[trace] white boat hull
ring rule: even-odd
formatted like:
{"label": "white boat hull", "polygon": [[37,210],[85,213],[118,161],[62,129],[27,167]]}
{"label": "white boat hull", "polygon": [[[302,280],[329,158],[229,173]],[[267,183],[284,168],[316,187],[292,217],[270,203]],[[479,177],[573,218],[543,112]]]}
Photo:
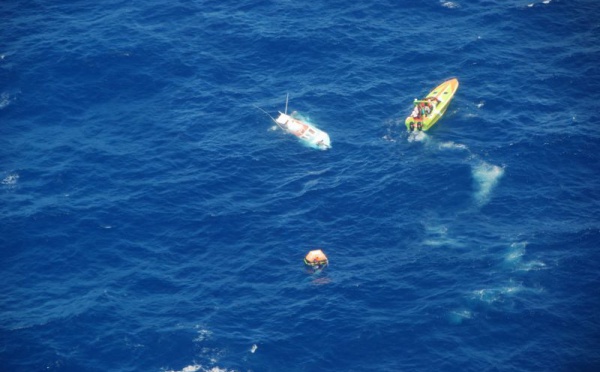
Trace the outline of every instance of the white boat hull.
{"label": "white boat hull", "polygon": [[275,121],[281,128],[297,137],[304,142],[313,147],[325,150],[331,148],[331,143],[329,135],[327,133],[308,123],[295,118],[289,115],[280,112],[279,116]]}

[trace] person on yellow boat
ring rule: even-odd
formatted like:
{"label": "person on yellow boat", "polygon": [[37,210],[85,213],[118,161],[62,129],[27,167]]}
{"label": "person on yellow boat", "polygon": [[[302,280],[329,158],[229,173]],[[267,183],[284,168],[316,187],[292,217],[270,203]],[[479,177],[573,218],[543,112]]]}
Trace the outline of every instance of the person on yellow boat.
{"label": "person on yellow boat", "polygon": [[426,116],[431,112],[431,108],[430,108],[428,103],[415,99],[415,106],[411,115],[413,117],[416,119],[423,117],[421,116]]}
{"label": "person on yellow boat", "polygon": [[441,101],[436,97],[429,97],[424,100],[418,101],[420,100],[415,99],[415,107],[411,115],[411,116],[415,118],[419,118],[423,116],[429,116],[433,110],[437,105]]}
{"label": "person on yellow boat", "polygon": [[422,107],[422,112],[424,116],[429,116],[432,110],[432,105],[428,102],[423,102],[425,103],[421,103]]}
{"label": "person on yellow boat", "polygon": [[427,99],[430,106],[432,111],[441,101],[439,98],[435,97],[428,97]]}
{"label": "person on yellow boat", "polygon": [[420,116],[420,108],[418,104],[415,104],[415,106],[411,114],[412,117],[415,118],[419,118]]}

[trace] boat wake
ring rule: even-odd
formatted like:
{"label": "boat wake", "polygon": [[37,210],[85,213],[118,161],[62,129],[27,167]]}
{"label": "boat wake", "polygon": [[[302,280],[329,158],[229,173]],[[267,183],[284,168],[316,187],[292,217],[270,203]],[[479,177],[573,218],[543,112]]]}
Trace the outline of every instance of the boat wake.
{"label": "boat wake", "polygon": [[434,248],[440,247],[453,248],[459,248],[464,247],[464,243],[457,239],[452,237],[448,232],[448,227],[445,225],[437,225],[434,223],[425,226],[425,232],[426,234],[422,244]]}
{"label": "boat wake", "polygon": [[531,3],[527,4],[527,7],[532,8],[530,7],[534,7],[536,4],[540,4],[547,5],[551,3],[551,0],[543,0],[543,1],[536,3]]}
{"label": "boat wake", "polygon": [[477,155],[472,153],[466,145],[451,141],[440,143],[437,147],[440,151],[463,151],[468,154],[464,162],[468,162],[471,168],[471,173],[473,178],[475,191],[473,196],[476,206],[481,207],[488,203],[491,198],[491,194],[504,174],[505,167],[491,164],[483,160]]}
{"label": "boat wake", "polygon": [[[207,366],[196,362],[180,369],[164,368],[160,370],[163,372],[237,372],[236,370],[223,368],[213,365],[217,363],[220,356],[224,353],[220,349],[209,346],[212,340],[213,332],[208,330],[198,324],[195,328],[197,335],[193,340],[193,341],[201,352],[201,354],[197,356],[206,360],[213,366]],[[252,345],[251,354],[256,351],[256,345]]]}
{"label": "boat wake", "polygon": [[407,133],[407,141],[410,143],[417,142],[422,143],[428,148],[439,151],[444,151],[465,152],[466,154],[464,161],[469,164],[474,183],[474,190],[473,198],[476,206],[481,207],[488,203],[491,197],[493,191],[504,174],[505,167],[491,164],[483,160],[477,155],[471,152],[468,146],[463,144],[450,141],[439,143],[432,137],[421,131],[415,131]]}
{"label": "boat wake", "polygon": [[468,320],[473,318],[475,314],[470,310],[468,309],[463,308],[459,308],[449,312],[448,317],[450,323],[452,324],[456,324],[457,325],[463,323],[463,321]]}
{"label": "boat wake", "polygon": [[442,150],[457,150],[468,151],[468,147],[467,146],[462,144],[458,144],[452,141],[448,141],[450,142],[445,142],[439,145],[439,149]]}
{"label": "boat wake", "polygon": [[512,269],[516,271],[530,271],[543,270],[547,268],[547,265],[543,262],[539,260],[535,260],[525,261],[523,257],[527,251],[525,249],[528,243],[526,242],[519,242],[517,243],[512,243],[505,257],[505,266]]}
{"label": "boat wake", "polygon": [[492,273],[496,276],[504,277],[498,285],[487,285],[466,292],[463,305],[448,312],[448,321],[453,324],[460,324],[475,317],[477,313],[492,310],[502,310],[513,311],[519,302],[526,301],[525,297],[538,296],[543,295],[545,289],[537,285],[531,286],[527,284],[528,276],[525,272],[547,269],[547,265],[539,260],[525,260],[527,242],[513,242],[502,256],[496,268]]}
{"label": "boat wake", "polygon": [[477,190],[474,195],[475,200],[478,206],[484,206],[490,199],[490,195],[492,191],[496,186],[499,180],[504,175],[504,167],[493,165],[479,159],[472,167],[472,174],[475,181]]}
{"label": "boat wake", "polygon": [[195,364],[187,366],[180,370],[166,370],[163,372],[234,372],[233,370],[229,370],[220,368],[218,367],[206,368],[202,366],[197,364]]}
{"label": "boat wake", "polygon": [[485,303],[490,304],[498,302],[503,302],[507,301],[510,297],[515,295],[526,290],[526,288],[520,283],[510,280],[507,284],[502,286],[496,287],[486,288],[474,290],[471,295],[471,299]]}
{"label": "boat wake", "polygon": [[421,131],[413,131],[408,134],[408,142],[424,142],[428,140],[429,138],[425,132]]}

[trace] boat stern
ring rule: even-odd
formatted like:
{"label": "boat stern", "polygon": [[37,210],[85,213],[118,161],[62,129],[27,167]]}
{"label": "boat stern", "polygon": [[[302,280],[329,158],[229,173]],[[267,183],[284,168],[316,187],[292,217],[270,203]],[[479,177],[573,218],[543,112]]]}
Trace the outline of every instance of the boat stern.
{"label": "boat stern", "polygon": [[424,126],[425,122],[423,118],[421,117],[416,117],[410,116],[405,119],[405,125],[407,129],[407,131],[411,132],[414,131],[420,131],[424,130]]}
{"label": "boat stern", "polygon": [[328,134],[324,132],[322,132],[322,135],[319,141],[318,143],[317,141],[317,146],[321,149],[325,150],[331,148],[331,143],[330,138]]}
{"label": "boat stern", "polygon": [[329,135],[325,132],[317,128],[313,127],[308,131],[310,133],[310,137],[303,138],[306,143],[311,147],[322,150],[326,150],[331,148],[331,141]]}

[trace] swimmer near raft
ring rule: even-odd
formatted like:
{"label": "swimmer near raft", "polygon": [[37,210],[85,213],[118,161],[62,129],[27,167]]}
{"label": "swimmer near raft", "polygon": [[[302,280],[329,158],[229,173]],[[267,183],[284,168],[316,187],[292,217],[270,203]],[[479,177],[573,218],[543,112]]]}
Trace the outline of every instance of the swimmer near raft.
{"label": "swimmer near raft", "polygon": [[304,259],[305,264],[315,270],[319,270],[328,266],[328,261],[327,257],[321,249],[315,249],[317,250],[312,250],[308,253]]}

